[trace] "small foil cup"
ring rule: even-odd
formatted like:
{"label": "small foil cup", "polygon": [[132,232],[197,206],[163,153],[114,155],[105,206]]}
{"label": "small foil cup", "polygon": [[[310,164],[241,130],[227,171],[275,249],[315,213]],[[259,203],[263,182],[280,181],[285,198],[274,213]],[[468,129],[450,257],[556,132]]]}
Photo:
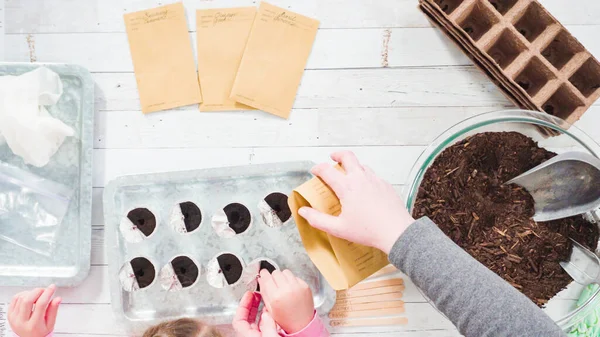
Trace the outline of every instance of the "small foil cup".
{"label": "small foil cup", "polygon": [[127,262],[121,267],[119,274],[119,279],[122,289],[128,292],[133,292],[148,287],[154,283],[156,274],[154,266],[151,261],[143,257],[137,257]]}
{"label": "small foil cup", "polygon": [[[206,278],[208,283],[213,287],[219,289],[227,287],[232,287],[238,284],[242,279],[244,267],[244,263],[242,259],[238,256],[232,253],[228,252],[222,252],[210,260],[207,265],[207,274]],[[235,275],[234,271],[224,271],[218,259],[226,255],[232,255],[236,258],[239,263],[237,266],[232,266],[232,268],[238,267],[242,269],[239,273],[236,281],[232,279]]]}

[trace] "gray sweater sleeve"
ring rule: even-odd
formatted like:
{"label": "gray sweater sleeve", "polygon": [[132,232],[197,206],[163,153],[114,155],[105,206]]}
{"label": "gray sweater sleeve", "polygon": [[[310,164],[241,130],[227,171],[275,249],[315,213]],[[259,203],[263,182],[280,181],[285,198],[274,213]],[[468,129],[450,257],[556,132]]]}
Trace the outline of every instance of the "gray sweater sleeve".
{"label": "gray sweater sleeve", "polygon": [[418,220],[410,226],[396,242],[389,255],[390,262],[405,273],[435,304],[453,323],[464,336],[565,336],[564,332],[541,310],[525,296],[515,289],[501,278],[474,259],[453,242],[429,219],[425,217]]}

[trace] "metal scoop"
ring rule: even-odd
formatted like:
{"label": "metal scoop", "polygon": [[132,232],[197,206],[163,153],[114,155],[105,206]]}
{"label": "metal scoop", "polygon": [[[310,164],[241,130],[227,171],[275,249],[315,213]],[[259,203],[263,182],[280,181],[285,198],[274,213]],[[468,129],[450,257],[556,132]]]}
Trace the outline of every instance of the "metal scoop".
{"label": "metal scoop", "polygon": [[571,238],[573,248],[571,255],[568,261],[560,262],[561,267],[572,277],[574,281],[580,284],[585,285],[592,284],[590,283],[600,284],[600,258],[592,252]]}
{"label": "metal scoop", "polygon": [[533,197],[535,204],[535,214],[533,219],[537,221],[548,221],[591,212],[596,222],[600,222],[600,159],[583,152],[568,152],[558,155],[511,180],[507,184],[513,183],[524,187]]}

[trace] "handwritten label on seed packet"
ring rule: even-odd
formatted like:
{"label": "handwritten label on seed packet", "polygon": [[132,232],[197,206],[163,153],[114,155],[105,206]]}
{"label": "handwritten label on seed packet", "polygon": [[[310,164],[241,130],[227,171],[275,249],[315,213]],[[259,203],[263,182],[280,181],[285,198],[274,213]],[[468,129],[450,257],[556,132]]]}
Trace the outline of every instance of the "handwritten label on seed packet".
{"label": "handwritten label on seed packet", "polygon": [[308,255],[330,284],[336,290],[342,290],[350,288],[387,265],[389,262],[386,254],[378,249],[364,246],[335,237],[313,227],[297,213],[302,206],[311,207],[326,214],[336,216],[341,213],[342,207],[339,200],[331,188],[324,183],[320,178],[315,177],[294,190],[288,201],[292,213]]}
{"label": "handwritten label on seed packet", "polygon": [[125,14],[124,18],[142,109],[146,113],[199,103],[202,101],[192,46],[187,27],[184,7],[182,3],[177,3],[144,11]]}
{"label": "handwritten label on seed packet", "polygon": [[284,118],[288,117],[294,103],[296,95],[319,25],[318,21],[284,9],[262,2],[260,6],[249,37],[233,87],[230,97],[236,101],[276,115]]}
{"label": "handwritten label on seed packet", "polygon": [[248,109],[254,109],[229,98],[231,91],[256,14],[256,7],[243,7],[241,8],[233,8],[198,10],[196,13],[197,31],[198,71],[203,100],[200,106],[200,111],[212,111]]}

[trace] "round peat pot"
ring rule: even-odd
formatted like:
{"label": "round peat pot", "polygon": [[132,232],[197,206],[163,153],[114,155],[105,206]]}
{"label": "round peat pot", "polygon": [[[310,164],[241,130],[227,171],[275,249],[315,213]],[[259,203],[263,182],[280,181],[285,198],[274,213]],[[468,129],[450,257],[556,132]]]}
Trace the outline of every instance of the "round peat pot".
{"label": "round peat pot", "polygon": [[[419,189],[427,170],[438,156],[447,148],[473,135],[486,132],[517,132],[533,139],[540,147],[556,153],[560,153],[568,151],[582,151],[600,158],[600,146],[594,140],[577,128],[558,118],[544,113],[522,110],[508,110],[504,111],[485,113],[469,118],[451,127],[435,139],[422,153],[412,168],[405,186],[405,198],[408,209],[412,213]],[[578,307],[576,299],[585,287],[572,281],[568,287],[557,296],[556,295],[545,305],[544,310],[563,330],[569,331],[584,319],[586,315],[600,305],[600,290],[596,290],[586,302]],[[598,248],[596,254],[600,253]]]}

